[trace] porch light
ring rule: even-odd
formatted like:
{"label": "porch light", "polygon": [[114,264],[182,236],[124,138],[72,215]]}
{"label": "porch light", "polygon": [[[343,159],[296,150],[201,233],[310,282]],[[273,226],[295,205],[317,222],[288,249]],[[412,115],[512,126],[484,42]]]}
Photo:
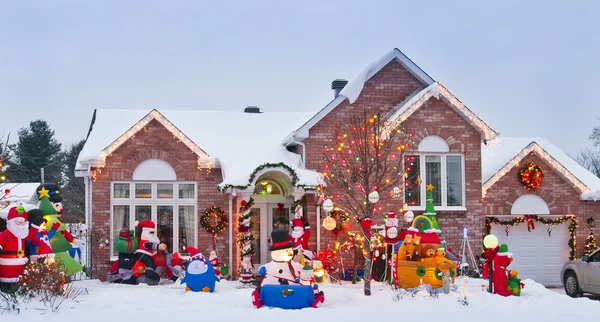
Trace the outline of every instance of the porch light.
{"label": "porch light", "polygon": [[274,187],[270,184],[267,184],[266,186],[266,190],[267,194],[271,194],[272,192],[272,188]]}

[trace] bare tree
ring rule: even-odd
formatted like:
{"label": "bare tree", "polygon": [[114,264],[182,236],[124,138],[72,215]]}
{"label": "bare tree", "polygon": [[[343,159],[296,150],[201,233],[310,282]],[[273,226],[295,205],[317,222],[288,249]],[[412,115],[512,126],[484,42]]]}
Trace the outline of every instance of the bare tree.
{"label": "bare tree", "polygon": [[584,167],[593,173],[598,177],[600,177],[600,151],[591,149],[585,149],[579,153],[575,158],[576,161]]}
{"label": "bare tree", "polygon": [[[335,193],[334,201],[340,208],[356,216],[360,222],[373,216],[377,209],[374,204],[369,201],[369,194],[375,191],[381,191],[379,202],[384,203],[389,196],[387,192],[392,191],[394,187],[402,187],[403,179],[403,152],[410,143],[410,136],[397,124],[388,124],[378,115],[370,115],[365,108],[361,115],[357,114],[342,122],[336,129],[330,146],[326,148],[324,159],[325,163],[323,173],[327,183],[327,191],[329,195]],[[364,238],[364,247],[368,252],[365,257],[364,268],[364,295],[370,295],[370,280],[373,251],[372,244],[368,238]],[[360,225],[364,236],[371,235],[365,225]]]}

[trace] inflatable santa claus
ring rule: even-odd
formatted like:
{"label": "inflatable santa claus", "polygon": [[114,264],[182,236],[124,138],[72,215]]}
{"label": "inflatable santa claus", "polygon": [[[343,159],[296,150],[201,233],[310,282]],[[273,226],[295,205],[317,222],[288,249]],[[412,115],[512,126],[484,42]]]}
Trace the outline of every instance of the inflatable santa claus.
{"label": "inflatable santa claus", "polygon": [[293,229],[291,234],[289,238],[293,243],[293,251],[297,254],[303,250],[308,250],[308,240],[310,236],[310,228],[308,222],[303,222],[302,218],[296,218],[292,220]]}
{"label": "inflatable santa claus", "polygon": [[9,290],[13,289],[19,280],[25,265],[28,261],[24,250],[26,241],[35,239],[39,229],[39,225],[42,220],[41,216],[36,216],[32,218],[32,222],[29,222],[28,214],[22,206],[10,208],[6,220],[7,230],[0,232],[0,290]]}
{"label": "inflatable santa claus", "polygon": [[155,272],[156,267],[154,262],[153,255],[155,255],[157,250],[166,250],[166,245],[161,243],[159,239],[156,235],[156,228],[155,223],[150,220],[139,222],[138,227],[142,228],[142,230],[137,248],[135,252],[137,262],[134,269],[143,270],[144,274],[136,279],[138,283],[145,283],[149,285],[157,285],[161,277]]}

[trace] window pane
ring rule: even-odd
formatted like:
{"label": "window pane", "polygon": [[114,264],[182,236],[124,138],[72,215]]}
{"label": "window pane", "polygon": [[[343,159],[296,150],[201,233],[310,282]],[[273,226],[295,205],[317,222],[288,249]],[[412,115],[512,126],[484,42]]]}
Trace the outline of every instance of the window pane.
{"label": "window pane", "polygon": [[447,164],[447,206],[462,206],[463,195],[462,186],[462,167],[461,156],[446,156]]}
{"label": "window pane", "polygon": [[151,206],[147,205],[136,205],[135,208],[135,221],[141,222],[142,221],[147,220],[151,220]]}
{"label": "window pane", "polygon": [[135,186],[135,197],[138,198],[152,198],[152,184],[148,183],[136,183]]}
{"label": "window pane", "polygon": [[435,187],[432,191],[433,198],[433,202],[434,206],[441,206],[441,156],[432,156],[428,155],[426,158],[426,185],[432,185]]}
{"label": "window pane", "polygon": [[[194,206],[179,206],[179,240],[178,244],[179,248],[178,250],[180,255],[185,256],[189,256],[189,252],[185,250],[184,246],[196,247],[196,235],[194,232],[196,226],[197,228],[196,217],[194,211]],[[177,250],[173,250],[173,252],[177,251]]]}
{"label": "window pane", "polygon": [[[251,231],[254,238],[251,242],[254,248],[255,252],[254,256],[252,258],[252,264],[254,265],[261,264],[261,251],[260,247],[261,243],[261,238],[264,237],[260,235],[260,223],[261,225],[260,219],[261,215],[260,212],[260,208],[252,208],[251,225],[252,226]],[[267,238],[270,245],[270,236]]]}
{"label": "window pane", "polygon": [[129,198],[130,196],[130,184],[128,183],[114,183],[113,186],[113,198]]}
{"label": "window pane", "polygon": [[[127,205],[113,205],[112,226],[111,239],[114,243],[118,237],[119,233],[122,229],[129,229],[130,215],[130,207]],[[118,256],[117,250],[114,250],[114,246],[111,246],[111,256]],[[137,248],[137,245],[133,246]]]}
{"label": "window pane", "polygon": [[169,252],[173,253],[174,244],[173,243],[173,206],[157,206],[157,216],[158,220],[157,227],[157,235],[161,243],[165,243]]}
{"label": "window pane", "polygon": [[405,203],[411,206],[420,206],[420,186],[421,182],[420,173],[420,156],[407,156],[405,160],[405,168],[407,175],[405,182]]}
{"label": "window pane", "polygon": [[195,185],[193,184],[180,184],[178,185],[179,189],[179,198],[182,199],[194,199],[195,197],[195,188],[194,190]]}
{"label": "window pane", "polygon": [[157,185],[157,194],[158,198],[165,198],[172,199],[173,197],[173,184],[168,184],[160,183],[158,184]]}

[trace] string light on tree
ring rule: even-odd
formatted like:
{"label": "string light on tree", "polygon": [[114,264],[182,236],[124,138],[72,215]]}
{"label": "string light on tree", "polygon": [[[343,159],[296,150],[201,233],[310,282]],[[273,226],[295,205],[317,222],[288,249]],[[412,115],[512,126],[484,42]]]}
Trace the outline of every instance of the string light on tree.
{"label": "string light on tree", "polygon": [[584,255],[591,255],[598,247],[596,239],[592,231],[586,238],[586,242],[585,246]]}

